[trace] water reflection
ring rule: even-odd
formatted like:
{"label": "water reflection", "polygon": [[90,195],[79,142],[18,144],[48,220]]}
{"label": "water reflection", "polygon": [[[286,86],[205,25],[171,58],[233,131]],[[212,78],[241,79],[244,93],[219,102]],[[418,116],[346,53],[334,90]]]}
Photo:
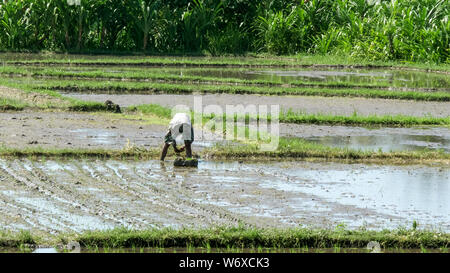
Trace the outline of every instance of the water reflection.
{"label": "water reflection", "polygon": [[234,78],[250,80],[268,80],[282,83],[286,83],[295,81],[312,82],[354,83],[362,85],[379,84],[390,87],[431,88],[450,88],[450,77],[441,74],[411,71],[374,70],[331,70],[327,71],[313,70],[255,70],[251,71],[234,69],[235,70],[217,69],[191,69],[182,71],[183,75],[225,78]]}
{"label": "water reflection", "polygon": [[304,139],[312,142],[334,147],[349,148],[359,150],[373,150],[377,151],[380,150],[384,152],[395,151],[410,151],[433,150],[439,149],[450,153],[450,136],[420,135],[416,135],[398,134],[400,135],[370,136],[332,136],[310,137]]}

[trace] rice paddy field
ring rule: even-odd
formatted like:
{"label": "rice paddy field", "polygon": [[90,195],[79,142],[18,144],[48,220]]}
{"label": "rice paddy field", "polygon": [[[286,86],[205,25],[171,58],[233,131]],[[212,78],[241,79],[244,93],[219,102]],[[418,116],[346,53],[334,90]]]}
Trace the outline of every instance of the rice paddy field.
{"label": "rice paddy field", "polygon": [[[427,66],[401,63],[341,63],[318,56],[284,57],[171,57],[0,53],[0,252],[63,251],[68,242],[77,241],[83,252],[271,252],[294,253],[339,252],[367,252],[367,243],[374,241],[379,243],[383,252],[448,252],[450,241],[450,72],[448,64]],[[277,149],[270,151],[260,150],[265,140],[225,139],[209,126],[216,117],[204,113],[194,127],[196,139],[193,144],[194,155],[199,159],[198,168],[173,167],[173,162],[177,155],[171,151],[165,161],[158,160],[173,107],[181,104],[190,107],[192,118],[202,113],[194,111],[196,101],[201,100],[203,106],[214,105],[225,109],[227,105],[279,105],[280,111]],[[244,122],[237,123],[236,131],[243,130],[248,137],[252,132],[249,123],[251,119],[275,121],[275,117],[253,116],[243,114]],[[120,106],[120,111],[105,104],[107,99]]]}

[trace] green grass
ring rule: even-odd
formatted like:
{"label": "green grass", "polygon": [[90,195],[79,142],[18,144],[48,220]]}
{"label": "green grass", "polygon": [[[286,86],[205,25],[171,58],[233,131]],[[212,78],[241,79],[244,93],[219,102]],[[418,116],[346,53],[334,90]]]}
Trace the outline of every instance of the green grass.
{"label": "green grass", "polygon": [[0,97],[0,111],[10,111],[10,110],[14,111],[18,111],[22,110],[29,105],[26,104],[26,103],[19,101],[7,98],[4,98]]}
{"label": "green grass", "polygon": [[[291,110],[285,111],[281,108],[280,113],[279,121],[283,123],[310,124],[316,124],[362,126],[381,126],[404,127],[422,125],[427,125],[450,126],[450,117],[437,118],[433,117],[418,117],[399,115],[394,116],[390,115],[378,116],[379,115],[362,116],[355,114],[348,116],[331,115],[321,114],[307,114],[299,112],[295,112]],[[151,113],[166,118],[170,118],[171,108],[166,107],[155,104],[148,105],[130,106],[128,109],[132,111],[136,110],[145,113]],[[246,115],[246,120],[249,120],[249,115]],[[271,118],[269,115],[268,119],[270,122]],[[204,119],[211,119],[208,117],[204,117]],[[257,116],[256,118],[266,118]]]}
{"label": "green grass", "polygon": [[446,233],[401,228],[394,230],[373,231],[367,230],[349,230],[338,228],[333,230],[298,228],[274,229],[263,229],[239,227],[218,227],[206,229],[172,229],[168,228],[141,230],[129,230],[124,228],[102,231],[90,231],[79,234],[70,234],[48,235],[49,238],[33,238],[31,234],[0,234],[0,247],[17,247],[24,243],[43,242],[47,241],[60,242],[78,241],[82,247],[90,249],[101,248],[132,248],[141,247],[164,248],[180,247],[199,248],[220,248],[233,249],[248,248],[253,249],[270,248],[276,251],[276,249],[289,248],[366,248],[367,244],[372,241],[378,242],[382,248],[393,248],[416,249],[420,248],[435,249],[444,249],[450,246],[450,235]]}
{"label": "green grass", "polygon": [[34,88],[41,89],[86,93],[95,93],[122,94],[126,93],[137,94],[156,94],[160,93],[169,94],[191,94],[195,93],[212,94],[245,94],[274,95],[279,96],[286,95],[309,96],[338,97],[357,97],[425,101],[450,101],[450,92],[429,92],[399,91],[364,89],[311,88],[285,87],[267,87],[247,86],[243,85],[237,86],[212,85],[196,84],[178,84],[156,83],[128,82],[109,82],[87,81],[77,81],[74,85],[73,81],[54,81],[48,81],[44,84],[36,84]]}
{"label": "green grass", "polygon": [[15,158],[19,157],[40,158],[93,158],[106,159],[110,158],[119,159],[137,158],[142,159],[154,159],[159,158],[160,150],[156,148],[150,149],[143,149],[136,147],[126,148],[126,147],[120,150],[102,149],[91,149],[73,148],[69,149],[51,148],[36,147],[22,148],[13,148],[2,146],[0,146],[0,157],[4,157],[6,158],[11,157]]}
{"label": "green grass", "polygon": [[336,125],[369,126],[377,125],[378,126],[406,127],[410,126],[425,125],[450,126],[450,117],[443,117],[439,118],[430,116],[419,117],[400,115],[385,115],[381,116],[377,115],[361,116],[355,113],[350,116],[319,114],[308,114],[300,112],[295,112],[289,109],[288,111],[281,111],[279,118],[280,122],[286,123],[309,124],[319,124]]}
{"label": "green grass", "polygon": [[79,241],[82,246],[113,247],[184,247],[188,245],[192,247],[205,247],[209,245],[212,248],[256,248],[260,247],[281,248],[328,248],[336,246],[343,247],[353,247],[364,248],[371,241],[378,241],[383,248],[397,247],[406,248],[420,248],[420,246],[428,248],[436,248],[445,247],[450,244],[450,237],[447,233],[438,235],[434,232],[412,230],[376,231],[318,230],[296,228],[286,229],[264,229],[242,228],[214,228],[205,230],[185,229],[178,230],[170,229],[159,229],[139,231],[132,231],[124,229],[118,229],[110,231],[89,232],[79,236]]}
{"label": "green grass", "polygon": [[238,58],[231,56],[212,57],[212,56],[197,57],[175,56],[142,56],[142,52],[137,56],[83,55],[57,54],[52,53],[48,54],[24,54],[4,53],[0,55],[0,60],[4,59],[6,64],[19,62],[24,64],[40,64],[47,65],[53,63],[58,64],[83,65],[87,65],[91,64],[95,65],[104,64],[123,66],[124,65],[141,65],[166,66],[170,65],[191,66],[239,66],[246,67],[250,66],[259,67],[264,66],[283,67],[327,65],[341,67],[352,67],[359,68],[363,67],[374,68],[391,68],[408,69],[430,71],[450,71],[450,64],[419,63],[400,61],[371,61],[364,59],[360,59],[353,57],[329,54],[325,55],[315,54],[316,55],[303,54],[288,56],[277,56],[266,54],[250,54]]}
{"label": "green grass", "polygon": [[109,111],[106,105],[102,103],[85,101],[80,100],[74,98],[66,97],[55,91],[47,89],[39,88],[35,88],[35,84],[26,81],[22,82],[9,81],[8,79],[0,79],[0,85],[3,86],[19,89],[18,92],[22,92],[30,94],[31,93],[48,95],[52,97],[57,98],[64,102],[67,102],[67,104],[60,104],[50,101],[46,101],[44,98],[42,101],[34,103],[31,105],[23,101],[20,101],[7,98],[0,98],[0,110],[22,110],[31,107],[41,109],[49,109],[90,112],[101,111]]}
{"label": "green grass", "polygon": [[219,159],[237,160],[242,159],[251,160],[266,159],[270,160],[279,159],[287,160],[292,159],[309,159],[332,160],[345,160],[359,162],[390,163],[417,163],[436,162],[440,161],[445,162],[449,162],[450,158],[450,154],[441,150],[399,151],[381,152],[383,151],[367,151],[336,147],[331,147],[319,144],[312,143],[301,139],[285,138],[279,138],[279,147],[274,151],[260,151],[260,144],[248,144],[244,146],[226,145],[217,145],[203,151],[204,157],[218,160]]}
{"label": "green grass", "polygon": [[129,112],[130,111],[138,111],[144,114],[153,114],[159,117],[168,119],[172,118],[172,112],[171,108],[166,107],[156,104],[147,104],[143,105],[132,106],[128,107]]}
{"label": "green grass", "polygon": [[[33,67],[31,68],[25,67],[4,66],[0,68],[0,74],[7,75],[13,77],[26,77],[62,79],[100,80],[120,80],[154,82],[179,83],[198,83],[236,85],[234,84],[247,85],[257,85],[276,86],[289,85],[293,87],[308,87],[343,88],[392,88],[391,83],[379,81],[372,83],[355,83],[347,80],[331,82],[311,81],[301,81],[294,79],[284,82],[279,79],[250,79],[228,78],[208,76],[180,75],[179,71],[173,70],[163,71],[165,70],[143,69],[126,69],[120,68],[120,73],[108,72],[101,68],[89,68],[89,70],[69,67],[65,68],[41,67]],[[445,81],[445,75],[439,77]],[[419,85],[413,87],[422,87]]]}
{"label": "green grass", "polygon": [[107,106],[103,103],[84,101],[72,98],[67,98],[71,103],[71,105],[67,107],[67,110],[72,111],[87,112],[108,111]]}
{"label": "green grass", "polygon": [[41,240],[41,238],[42,237],[34,235],[34,237],[31,232],[23,230],[19,232],[11,232],[3,230],[0,230],[0,247],[14,247],[19,248],[23,245],[28,244],[35,244]]}

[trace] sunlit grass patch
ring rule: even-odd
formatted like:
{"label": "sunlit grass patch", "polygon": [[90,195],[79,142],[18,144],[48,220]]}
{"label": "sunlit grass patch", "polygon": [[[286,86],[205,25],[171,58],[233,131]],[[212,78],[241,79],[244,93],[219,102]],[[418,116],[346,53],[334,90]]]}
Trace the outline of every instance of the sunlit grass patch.
{"label": "sunlit grass patch", "polygon": [[425,116],[421,117],[401,115],[373,115],[363,116],[355,113],[349,116],[324,114],[309,114],[300,112],[296,112],[290,109],[287,111],[281,111],[279,118],[280,122],[289,123],[324,124],[335,125],[364,125],[368,126],[372,125],[389,126],[400,127],[404,126],[427,125],[433,125],[450,126],[450,117],[439,117]]}
{"label": "sunlit grass patch", "polygon": [[23,110],[28,105],[25,103],[20,101],[7,98],[4,98],[0,97],[0,111],[6,111],[11,110],[16,111]]}

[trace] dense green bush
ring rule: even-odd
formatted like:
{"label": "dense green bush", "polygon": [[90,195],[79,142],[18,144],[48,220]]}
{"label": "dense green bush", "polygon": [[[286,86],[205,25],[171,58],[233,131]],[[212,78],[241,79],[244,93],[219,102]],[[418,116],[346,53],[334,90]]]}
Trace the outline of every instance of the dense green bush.
{"label": "dense green bush", "polygon": [[450,1],[444,0],[271,0],[131,0],[124,1],[108,0],[79,0],[80,5],[70,5],[76,1],[58,0],[0,0],[0,50],[20,50],[105,51],[136,51],[170,53],[191,53],[207,51],[214,55],[227,54],[241,54],[249,51],[276,54],[316,53],[321,54],[335,53],[372,60],[428,61],[438,63],[449,62]]}

